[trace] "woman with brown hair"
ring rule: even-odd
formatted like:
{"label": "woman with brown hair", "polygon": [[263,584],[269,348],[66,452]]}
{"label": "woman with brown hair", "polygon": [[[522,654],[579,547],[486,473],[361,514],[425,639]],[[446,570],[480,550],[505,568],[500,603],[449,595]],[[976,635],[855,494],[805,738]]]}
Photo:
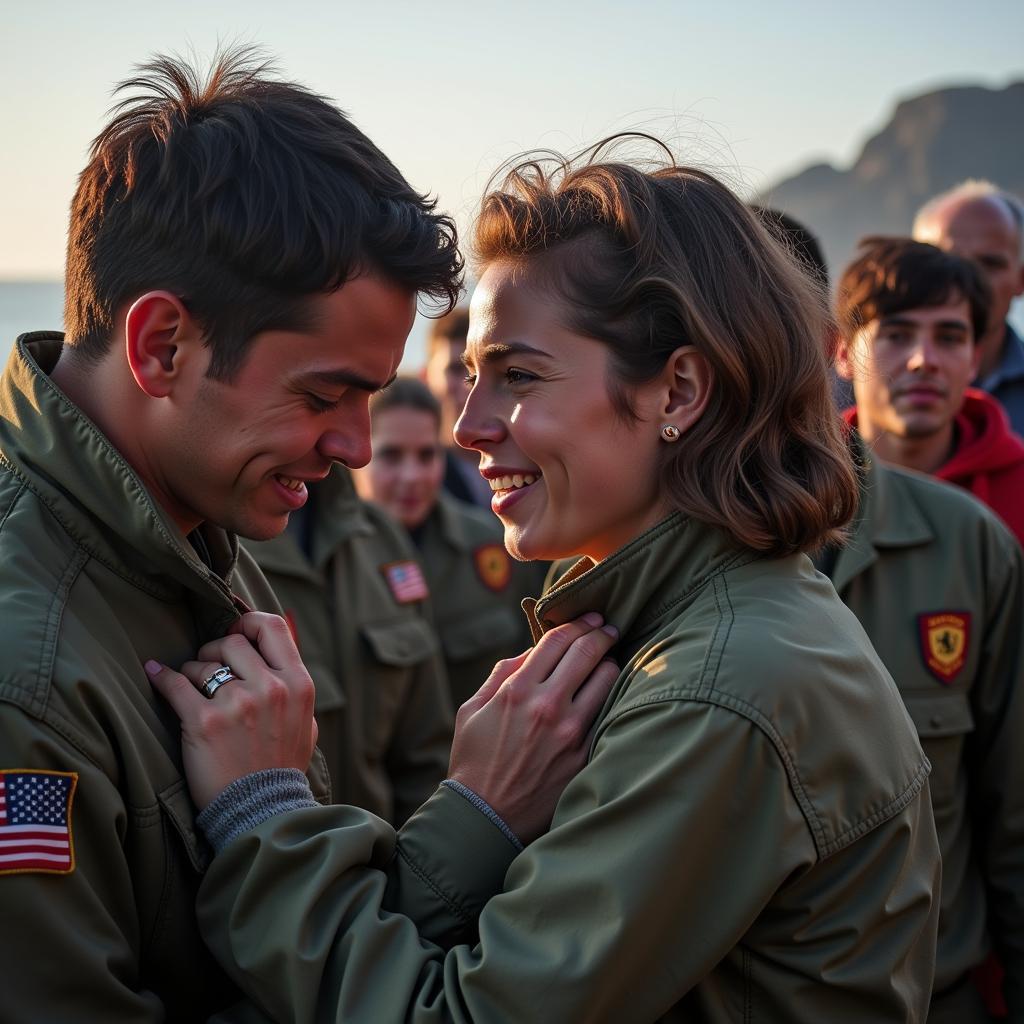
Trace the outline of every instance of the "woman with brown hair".
{"label": "woman with brown hair", "polygon": [[[231,725],[193,690],[224,652],[211,645],[183,677],[164,672],[157,681],[207,754],[191,772],[232,782],[200,819],[219,848],[199,899],[209,946],[243,987],[279,1020],[554,1022],[613,1021],[922,1021],[927,1007],[934,949],[939,862],[927,790],[928,767],[896,690],[855,621],[804,554],[837,537],[856,506],[857,491],[827,387],[824,313],[818,293],[742,203],[711,175],[668,162],[654,169],[605,160],[600,146],[581,162],[522,163],[485,199],[474,239],[480,275],[466,356],[472,388],[455,436],[477,452],[512,555],[530,560],[583,556],[528,612],[535,639],[591,609],[619,629],[614,655],[623,666],[590,738],[585,766],[563,791],[549,827],[522,834],[515,812],[491,797],[502,771],[471,740],[484,715],[506,724],[520,701],[502,666],[461,714],[450,771],[455,787],[486,802],[527,846],[490,860],[461,848],[452,823],[452,787],[420,810],[420,840],[396,846],[464,915],[462,932],[430,933],[405,916],[385,914],[384,870],[396,849],[394,832],[348,809],[317,809],[301,790],[238,810],[239,794],[268,793],[308,750],[286,754],[271,712],[262,731],[256,721],[288,681],[288,671],[261,668],[234,685],[250,721]],[[264,751],[227,772],[209,766],[235,748]]]}

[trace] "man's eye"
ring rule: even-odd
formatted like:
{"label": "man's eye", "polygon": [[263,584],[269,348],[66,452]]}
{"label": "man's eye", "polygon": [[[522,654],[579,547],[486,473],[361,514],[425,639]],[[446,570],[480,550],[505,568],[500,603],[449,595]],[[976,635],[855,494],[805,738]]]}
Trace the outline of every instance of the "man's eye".
{"label": "man's eye", "polygon": [[310,391],[306,396],[307,403],[315,412],[322,413],[328,412],[337,408],[340,403],[341,399],[327,399]]}

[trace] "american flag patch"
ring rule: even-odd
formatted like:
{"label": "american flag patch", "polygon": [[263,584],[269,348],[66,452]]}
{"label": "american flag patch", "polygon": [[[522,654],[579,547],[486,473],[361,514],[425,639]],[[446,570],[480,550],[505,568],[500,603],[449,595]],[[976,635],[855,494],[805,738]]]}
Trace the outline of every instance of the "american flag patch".
{"label": "american flag patch", "polygon": [[21,770],[2,770],[0,774],[0,874],[35,872],[66,874],[74,870],[74,858],[71,830],[71,808],[78,777],[76,773]]}
{"label": "american flag patch", "polygon": [[393,596],[399,604],[406,604],[426,599],[429,595],[428,587],[419,565],[414,561],[404,561],[381,565],[381,570],[384,575]]}

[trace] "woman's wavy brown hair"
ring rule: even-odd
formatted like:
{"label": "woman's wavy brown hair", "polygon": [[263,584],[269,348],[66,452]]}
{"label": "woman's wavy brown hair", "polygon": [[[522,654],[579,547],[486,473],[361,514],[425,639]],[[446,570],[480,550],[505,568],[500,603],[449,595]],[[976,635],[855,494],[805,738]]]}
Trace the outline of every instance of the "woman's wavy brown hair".
{"label": "woman's wavy brown hair", "polygon": [[[664,446],[664,491],[675,508],[725,529],[742,545],[777,556],[836,542],[858,506],[857,482],[829,391],[826,348],[832,333],[822,291],[734,194],[711,174],[675,163],[670,152],[656,139],[633,134],[609,138],[573,160],[548,153],[517,162],[484,197],[472,244],[479,271],[495,261],[514,261],[532,284],[553,290],[563,301],[565,328],[609,346],[612,354],[609,393],[621,416],[634,417],[630,389],[657,376],[678,346],[692,345],[705,355],[714,377],[706,411],[677,444]],[[659,161],[654,167],[599,160],[623,140],[658,145]]]}

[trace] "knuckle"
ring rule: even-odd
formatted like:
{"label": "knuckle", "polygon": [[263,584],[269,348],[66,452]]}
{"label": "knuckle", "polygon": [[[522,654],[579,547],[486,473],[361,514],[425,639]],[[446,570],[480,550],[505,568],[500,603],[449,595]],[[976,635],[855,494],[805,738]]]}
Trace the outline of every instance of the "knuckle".
{"label": "knuckle", "polygon": [[580,723],[571,718],[563,718],[554,729],[554,740],[562,749],[573,749],[579,746],[584,733]]}
{"label": "knuckle", "polygon": [[246,649],[252,646],[244,636],[236,634],[230,634],[221,640],[221,648],[224,653],[228,655],[241,652]]}
{"label": "knuckle", "polygon": [[530,708],[530,718],[535,725],[546,731],[552,731],[558,726],[560,715],[560,710],[558,705],[554,700],[543,698],[535,701]]}
{"label": "knuckle", "polygon": [[538,645],[564,652],[572,643],[576,637],[576,631],[571,625],[564,625],[551,630],[542,637]]}

